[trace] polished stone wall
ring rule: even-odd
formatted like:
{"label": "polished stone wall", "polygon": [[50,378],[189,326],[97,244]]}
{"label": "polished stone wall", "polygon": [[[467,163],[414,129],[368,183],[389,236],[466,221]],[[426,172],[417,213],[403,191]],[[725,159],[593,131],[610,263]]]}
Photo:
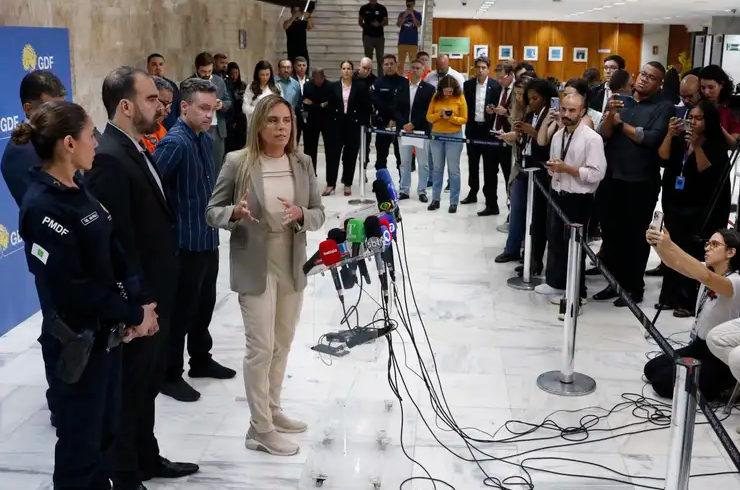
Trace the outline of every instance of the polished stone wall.
{"label": "polished stone wall", "polygon": [[[179,82],[193,72],[192,61],[200,51],[223,52],[242,66],[243,78],[251,78],[252,68],[258,60],[267,59],[275,63],[277,55],[284,43],[284,33],[277,20],[281,9],[273,5],[252,0],[2,0],[0,11],[0,25],[44,27],[67,27],[70,32],[74,100],[87,108],[92,114],[97,126],[102,128],[106,119],[100,98],[101,84],[105,75],[118,65],[134,65],[144,68],[147,54],[160,51],[166,58],[166,76]],[[239,49],[238,29],[247,29],[247,48]]]}

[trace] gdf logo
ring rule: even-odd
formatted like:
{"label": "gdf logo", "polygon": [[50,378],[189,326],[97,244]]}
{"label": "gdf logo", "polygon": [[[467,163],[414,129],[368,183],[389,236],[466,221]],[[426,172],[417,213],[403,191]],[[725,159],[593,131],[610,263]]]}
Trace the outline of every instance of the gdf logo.
{"label": "gdf logo", "polygon": [[24,243],[18,231],[9,232],[7,228],[0,224],[0,257],[7,255],[16,251]]}
{"label": "gdf logo", "polygon": [[53,68],[54,60],[54,56],[38,56],[34,49],[30,44],[26,44],[22,51],[22,63],[25,71],[31,72],[37,69],[46,70],[50,70]]}

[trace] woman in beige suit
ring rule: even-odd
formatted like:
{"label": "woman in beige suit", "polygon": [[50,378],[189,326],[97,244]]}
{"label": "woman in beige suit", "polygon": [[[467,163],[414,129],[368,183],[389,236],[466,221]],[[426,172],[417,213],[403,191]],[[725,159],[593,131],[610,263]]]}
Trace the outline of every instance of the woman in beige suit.
{"label": "woman in beige suit", "polygon": [[243,362],[245,388],[251,416],[246,442],[246,448],[278,455],[294,455],[300,448],[280,433],[302,433],[308,428],[305,423],[289,418],[281,411],[280,398],[288,355],[300,314],[306,279],[301,267],[306,261],[306,232],[320,229],[326,219],[310,157],[297,152],[295,140],[295,123],[290,105],[280,96],[270,94],[257,104],[248,131],[246,148],[227,155],[206,211],[206,220],[209,225],[231,231],[230,248],[230,273],[231,289],[238,293],[245,328],[246,350]]}

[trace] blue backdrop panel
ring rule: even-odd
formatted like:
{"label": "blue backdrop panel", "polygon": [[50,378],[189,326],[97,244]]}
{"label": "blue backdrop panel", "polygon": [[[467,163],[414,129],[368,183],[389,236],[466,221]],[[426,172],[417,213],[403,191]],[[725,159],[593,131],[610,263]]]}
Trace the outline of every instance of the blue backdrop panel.
{"label": "blue backdrop panel", "polygon": [[[25,119],[19,96],[19,89],[22,78],[29,72],[42,69],[54,72],[64,83],[68,91],[68,99],[72,101],[71,94],[72,89],[68,30],[57,28],[33,28],[0,26],[0,66],[4,67],[0,81],[0,154],[4,151],[14,127]],[[0,186],[0,336],[39,310],[38,299],[32,276],[28,271],[23,249],[24,245],[18,233],[18,209],[3,180]]]}

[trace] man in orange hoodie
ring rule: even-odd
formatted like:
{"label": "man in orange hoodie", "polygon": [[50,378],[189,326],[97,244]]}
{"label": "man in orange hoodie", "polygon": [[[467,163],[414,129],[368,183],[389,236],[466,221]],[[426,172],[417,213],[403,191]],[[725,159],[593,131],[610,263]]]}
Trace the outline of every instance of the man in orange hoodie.
{"label": "man in orange hoodie", "polygon": [[157,132],[143,136],[141,142],[152,155],[156,146],[161,139],[166,135],[167,131],[163,124],[164,119],[170,114],[173,100],[173,94],[171,84],[164,79],[156,76],[152,76],[159,93],[159,100],[163,107],[157,120],[158,126]]}

